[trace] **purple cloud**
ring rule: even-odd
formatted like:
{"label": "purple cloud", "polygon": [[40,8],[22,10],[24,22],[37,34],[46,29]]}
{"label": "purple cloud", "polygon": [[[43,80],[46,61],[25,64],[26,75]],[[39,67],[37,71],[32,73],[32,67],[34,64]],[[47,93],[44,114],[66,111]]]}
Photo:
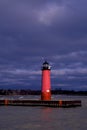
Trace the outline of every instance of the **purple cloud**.
{"label": "purple cloud", "polygon": [[[86,4],[87,6],[87,1],[80,0],[75,1],[69,0],[49,0],[45,1],[41,0],[31,0],[27,1],[21,0],[10,0],[8,1],[4,0],[0,2],[0,79],[2,82],[0,85],[0,87],[4,87],[11,86],[12,88],[12,82],[17,87],[26,84],[27,87],[31,87],[35,85],[40,87],[41,71],[41,66],[43,61],[42,58],[43,57],[49,61],[52,66],[52,84],[67,84],[66,86],[68,89],[68,85],[73,86],[73,83],[76,83],[76,86],[86,86],[87,80],[86,82],[87,72],[87,17],[87,9]],[[61,80],[57,80],[56,75]],[[63,79],[65,75],[66,79]],[[74,89],[76,88],[70,87]],[[80,88],[82,87],[77,87]]]}

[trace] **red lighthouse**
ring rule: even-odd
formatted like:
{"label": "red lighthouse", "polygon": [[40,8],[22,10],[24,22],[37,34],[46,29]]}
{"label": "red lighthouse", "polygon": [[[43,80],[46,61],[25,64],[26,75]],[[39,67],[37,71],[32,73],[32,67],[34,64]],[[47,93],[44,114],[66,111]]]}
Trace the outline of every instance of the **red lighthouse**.
{"label": "red lighthouse", "polygon": [[50,66],[48,62],[46,60],[43,64],[42,69],[42,82],[41,86],[42,84],[41,89],[41,100],[51,100],[51,88],[50,75]]}

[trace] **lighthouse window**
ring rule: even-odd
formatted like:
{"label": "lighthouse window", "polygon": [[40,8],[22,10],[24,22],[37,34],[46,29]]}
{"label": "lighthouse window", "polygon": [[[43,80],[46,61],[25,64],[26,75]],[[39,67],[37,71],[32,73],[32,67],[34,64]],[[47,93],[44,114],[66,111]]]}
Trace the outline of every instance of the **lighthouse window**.
{"label": "lighthouse window", "polygon": [[50,92],[50,90],[46,90],[46,92]]}
{"label": "lighthouse window", "polygon": [[48,67],[48,64],[45,64],[42,66],[47,67]]}
{"label": "lighthouse window", "polygon": [[50,69],[52,67],[50,66],[47,68]]}

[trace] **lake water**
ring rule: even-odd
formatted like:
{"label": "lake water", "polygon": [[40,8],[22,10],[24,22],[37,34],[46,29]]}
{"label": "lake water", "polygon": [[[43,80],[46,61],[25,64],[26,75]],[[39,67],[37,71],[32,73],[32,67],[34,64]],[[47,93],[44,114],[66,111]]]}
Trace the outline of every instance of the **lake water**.
{"label": "lake water", "polygon": [[[82,107],[70,108],[57,108],[39,107],[32,107],[14,106],[0,106],[0,130],[87,130],[87,97],[85,96],[72,96],[56,95],[51,97],[55,100],[56,99],[60,100],[61,99],[66,100],[77,99],[82,101]],[[25,96],[3,97],[1,95],[0,99],[9,98],[7,99],[12,98],[19,99],[28,99],[35,98],[39,99],[41,97],[37,96]]]}

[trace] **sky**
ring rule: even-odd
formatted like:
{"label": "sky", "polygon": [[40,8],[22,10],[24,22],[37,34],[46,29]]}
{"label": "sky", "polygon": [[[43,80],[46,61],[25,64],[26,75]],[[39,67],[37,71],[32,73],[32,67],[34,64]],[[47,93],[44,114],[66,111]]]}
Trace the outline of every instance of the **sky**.
{"label": "sky", "polygon": [[81,90],[87,90],[87,0],[0,0],[0,89],[32,89],[41,90],[41,73],[42,75],[41,67],[44,61],[47,60],[51,66],[51,85],[52,89],[58,89]]}

